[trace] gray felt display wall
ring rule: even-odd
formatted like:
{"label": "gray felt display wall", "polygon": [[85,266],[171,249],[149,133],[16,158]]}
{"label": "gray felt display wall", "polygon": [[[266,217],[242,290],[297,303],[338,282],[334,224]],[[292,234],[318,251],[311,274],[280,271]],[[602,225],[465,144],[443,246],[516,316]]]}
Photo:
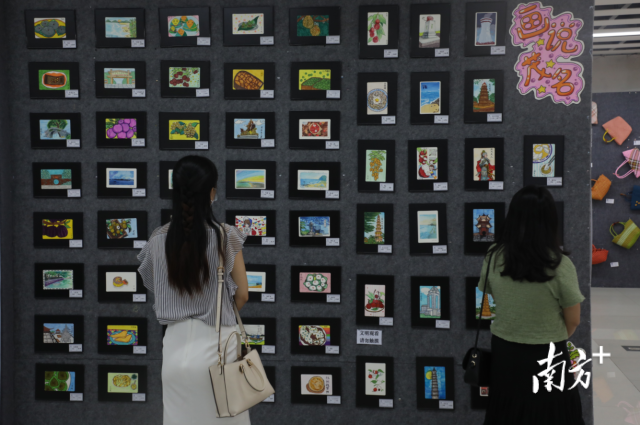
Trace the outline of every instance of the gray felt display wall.
{"label": "gray felt display wall", "polygon": [[[637,276],[637,267],[640,256],[640,247],[638,243],[628,250],[612,243],[612,237],[609,232],[609,226],[614,222],[632,219],[636,224],[640,224],[640,212],[630,210],[629,205],[620,194],[630,192],[634,185],[640,185],[639,181],[632,175],[620,180],[613,174],[624,159],[622,152],[634,148],[634,141],[640,138],[640,94],[634,92],[630,93],[599,93],[592,96],[598,107],[598,125],[593,125],[592,138],[592,148],[593,152],[591,174],[593,179],[597,179],[602,173],[612,181],[611,188],[606,197],[614,199],[614,204],[608,204],[604,201],[593,201],[593,243],[597,247],[609,250],[607,262],[593,266],[592,277],[592,287],[640,287],[640,280]],[[605,131],[601,125],[618,116],[624,118],[633,129],[629,138],[621,145],[612,142],[608,144],[604,143],[602,138]],[[623,176],[629,168],[625,165],[618,174]],[[616,268],[610,267],[610,262],[616,262],[620,265]],[[616,230],[620,232],[622,226],[616,226]]]}
{"label": "gray felt display wall", "polygon": [[[464,277],[479,275],[482,257],[463,255],[464,202],[508,201],[522,185],[523,135],[565,135],[565,187],[552,190],[555,197],[565,203],[565,247],[571,250],[586,301],[582,305],[582,324],[572,340],[590,353],[590,210],[589,173],[590,108],[592,0],[545,0],[558,13],[569,10],[584,21],[585,54],[578,58],[585,68],[586,87],[580,104],[568,107],[518,94],[513,66],[522,49],[512,47],[508,37],[505,57],[464,57],[464,0],[452,0],[451,58],[414,60],[409,57],[409,2],[401,2],[400,59],[359,60],[357,36],[358,5],[391,3],[375,0],[342,2],[320,0],[312,5],[341,6],[341,45],[325,47],[288,46],[288,7],[311,5],[297,0],[207,2],[212,8],[212,47],[160,49],[157,7],[204,5],[206,1],[179,2],[164,0],[114,0],[107,3],[90,0],[67,0],[64,5],[43,0],[6,1],[3,10],[6,34],[12,35],[4,45],[7,71],[3,82],[11,120],[3,121],[3,149],[10,144],[13,179],[6,178],[1,191],[3,218],[12,207],[15,243],[1,254],[15,263],[13,279],[7,278],[3,264],[3,288],[12,285],[13,299],[3,292],[3,307],[13,303],[15,339],[2,342],[15,345],[14,386],[2,385],[4,396],[13,398],[17,424],[45,423],[52,413],[64,410],[65,423],[105,425],[115,423],[160,424],[162,416],[161,366],[162,360],[161,328],[155,321],[151,301],[145,304],[98,304],[95,278],[98,265],[136,264],[135,250],[97,250],[95,223],[98,210],[148,210],[150,231],[160,223],[160,209],[169,207],[169,201],[159,199],[159,160],[176,160],[188,152],[158,150],[158,111],[210,111],[210,150],[204,153],[223,171],[226,160],[259,159],[277,161],[276,200],[226,201],[224,172],[220,172],[220,199],[214,211],[223,220],[226,209],[275,209],[277,213],[277,246],[245,248],[246,262],[277,265],[276,304],[251,303],[241,312],[246,316],[277,318],[276,355],[262,355],[266,364],[277,367],[276,404],[262,404],[251,410],[253,424],[309,423],[319,424],[352,423],[369,419],[373,413],[379,422],[414,423],[428,418],[430,424],[481,423],[484,411],[470,409],[470,390],[462,381],[461,358],[473,342],[474,332],[465,329]],[[356,346],[355,301],[355,274],[386,274],[395,276],[395,320],[393,328],[383,329],[383,346]],[[449,139],[449,192],[440,193],[408,193],[405,173],[408,139]],[[467,137],[503,137],[505,141],[505,190],[501,192],[464,192],[463,147]],[[356,92],[357,72],[399,72],[397,126],[356,126]],[[410,126],[409,89],[410,71],[449,71],[451,80],[450,125]],[[465,70],[504,70],[504,123],[491,125],[463,124],[463,79]],[[248,6],[259,3],[275,6],[275,47],[222,47],[222,6]],[[450,276],[452,321],[450,330],[411,329],[410,324],[410,276]],[[27,50],[24,32],[24,9],[46,9],[55,6],[76,10],[78,37],[76,50]],[[95,49],[94,7],[145,7],[147,36],[145,49]],[[341,110],[341,151],[293,151],[288,148],[288,114],[290,110]],[[355,408],[355,355],[395,357],[395,409],[374,411]],[[415,356],[455,357],[455,411],[419,411],[416,407]],[[337,202],[288,200],[288,162],[312,160],[342,162],[341,200]],[[341,209],[342,247],[335,249],[293,249],[288,246],[288,211],[298,209]],[[291,61],[342,61],[342,99],[338,101],[289,101],[289,67]],[[396,143],[396,193],[357,193],[357,139],[394,139]],[[446,202],[449,239],[448,256],[409,257],[409,203]],[[82,314],[85,318],[85,346],[82,355],[34,355],[33,326],[34,314]],[[276,101],[225,101],[222,96],[224,62],[276,62]],[[290,369],[292,365],[342,367],[342,406],[290,405]],[[84,402],[59,404],[34,401],[34,364],[38,362],[84,363],[86,369]],[[161,99],[158,66],[162,59],[211,60],[212,94],[210,99]],[[290,303],[290,265],[340,265],[344,268],[341,305]],[[150,325],[147,356],[110,356],[96,354],[97,316],[146,317]],[[224,111],[274,111],[277,119],[276,150],[229,150],[224,148]],[[95,99],[94,62],[104,60],[145,60],[147,65],[147,99]],[[123,406],[97,402],[97,366],[101,364],[146,364],[149,372],[147,402]],[[29,61],[75,61],[80,63],[80,100],[30,100],[26,69]],[[395,241],[393,255],[356,255],[355,211],[357,203],[394,203]],[[148,111],[148,133],[146,149],[96,149],[95,144],[95,112],[113,110]],[[57,111],[82,112],[82,148],[78,150],[31,150],[29,140],[29,113]],[[342,341],[340,356],[305,356],[289,354],[290,317],[341,317]],[[100,161],[146,161],[148,165],[148,196],[144,199],[96,199],[96,163]],[[84,250],[33,249],[32,212],[37,211],[84,212]],[[35,300],[33,292],[33,262],[84,262],[86,281],[82,300]],[[33,199],[31,184],[31,163],[35,161],[82,161],[82,199]],[[591,391],[581,390],[585,422],[592,424]],[[6,204],[7,181],[13,188],[13,205]],[[490,332],[483,331],[480,345],[489,346]],[[507,10],[512,11],[520,2],[509,0]]]}

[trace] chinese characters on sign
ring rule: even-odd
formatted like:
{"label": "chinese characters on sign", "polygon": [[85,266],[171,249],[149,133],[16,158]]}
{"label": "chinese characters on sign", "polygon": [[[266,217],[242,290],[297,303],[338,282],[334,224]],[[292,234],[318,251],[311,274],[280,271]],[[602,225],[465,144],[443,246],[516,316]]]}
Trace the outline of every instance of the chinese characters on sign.
{"label": "chinese characters on sign", "polygon": [[382,345],[382,330],[357,330],[357,344],[380,345]]}
{"label": "chinese characters on sign", "polygon": [[537,101],[551,95],[553,102],[568,105],[581,102],[580,95],[584,88],[583,67],[580,63],[572,61],[571,58],[579,57],[584,52],[584,43],[577,39],[578,33],[584,24],[582,19],[574,18],[572,12],[566,12],[554,17],[552,7],[543,7],[540,2],[532,2],[525,4],[519,4],[513,12],[513,23],[510,30],[513,45],[526,49],[519,57],[514,69],[519,75],[518,89],[523,96],[532,90]]}
{"label": "chinese characters on sign", "polygon": [[[564,384],[566,360],[560,361],[552,365],[554,358],[562,355],[562,352],[555,354],[555,344],[551,342],[549,348],[548,356],[546,359],[538,360],[539,366],[546,364],[546,368],[541,372],[533,376],[533,393],[537,394],[540,387],[540,383],[538,377],[544,377],[544,387],[550,393],[554,387],[562,392],[564,389]],[[581,368],[591,361],[591,359],[587,360],[585,351],[578,348],[579,357],[572,360],[569,372],[576,374],[574,383],[569,389],[571,390],[580,384],[586,389],[589,385],[591,372],[586,372]],[[560,380],[559,384],[554,384],[554,377],[556,373],[555,367],[560,368]],[[584,382],[580,379],[586,374]]]}

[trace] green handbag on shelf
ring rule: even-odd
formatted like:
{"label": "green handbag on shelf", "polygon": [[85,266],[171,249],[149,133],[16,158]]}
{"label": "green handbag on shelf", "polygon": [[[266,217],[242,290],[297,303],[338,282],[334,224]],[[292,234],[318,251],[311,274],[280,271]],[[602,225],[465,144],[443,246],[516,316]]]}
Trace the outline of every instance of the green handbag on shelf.
{"label": "green handbag on shelf", "polygon": [[[617,222],[613,223],[610,227],[610,232],[613,237],[612,242],[624,248],[629,249],[634,245],[640,236],[640,230],[636,224],[630,219],[626,222]],[[624,230],[619,234],[615,233],[614,226],[618,224],[624,225]]]}

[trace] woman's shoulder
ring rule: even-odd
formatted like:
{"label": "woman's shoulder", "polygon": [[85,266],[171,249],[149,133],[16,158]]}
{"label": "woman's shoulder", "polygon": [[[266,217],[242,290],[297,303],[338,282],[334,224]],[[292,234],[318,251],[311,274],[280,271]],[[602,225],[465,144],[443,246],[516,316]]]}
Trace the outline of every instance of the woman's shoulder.
{"label": "woman's shoulder", "polygon": [[569,257],[563,254],[562,254],[560,263],[556,269],[556,275],[575,274],[576,270],[575,266]]}
{"label": "woman's shoulder", "polygon": [[169,229],[171,223],[167,223],[167,224],[157,227],[152,233],[149,239],[149,243],[150,242],[155,239],[158,239],[158,236],[165,235],[166,235]]}

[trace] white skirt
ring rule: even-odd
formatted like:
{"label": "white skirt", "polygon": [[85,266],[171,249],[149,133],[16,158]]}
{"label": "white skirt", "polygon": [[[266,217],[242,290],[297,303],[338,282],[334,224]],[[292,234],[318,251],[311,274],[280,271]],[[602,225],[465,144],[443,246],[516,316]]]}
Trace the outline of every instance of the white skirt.
{"label": "white skirt", "polygon": [[[162,377],[164,414],[163,425],[250,425],[249,414],[247,410],[234,418],[217,418],[214,396],[208,367],[217,364],[218,334],[214,328],[197,319],[189,319],[169,325],[163,340],[163,354]],[[227,352],[227,359],[231,361],[235,360],[237,351],[236,338],[231,339]],[[235,326],[221,326],[221,343],[224,344],[231,333],[235,330]]]}

